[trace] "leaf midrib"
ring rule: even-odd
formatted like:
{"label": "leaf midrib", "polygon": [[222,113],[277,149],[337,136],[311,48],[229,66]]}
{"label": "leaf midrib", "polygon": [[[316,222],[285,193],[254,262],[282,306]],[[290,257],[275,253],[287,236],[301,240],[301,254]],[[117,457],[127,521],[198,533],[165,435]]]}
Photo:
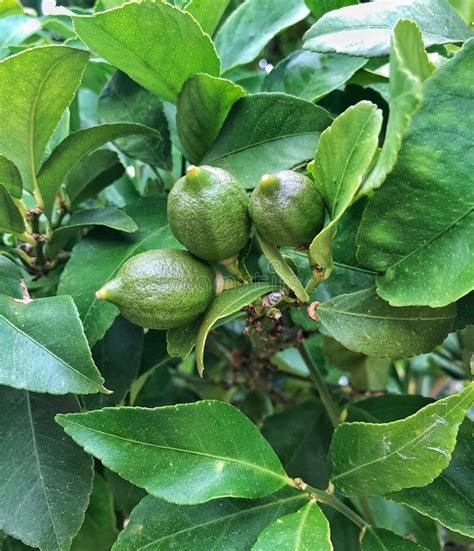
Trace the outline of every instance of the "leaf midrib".
{"label": "leaf midrib", "polygon": [[391,321],[396,321],[423,322],[440,321],[445,320],[454,319],[454,315],[443,317],[442,316],[438,317],[399,317],[383,316],[371,315],[363,313],[344,311],[334,309],[324,308],[322,304],[318,309],[320,311],[324,311],[330,314],[340,314],[346,316],[359,317],[363,318],[380,320]]}

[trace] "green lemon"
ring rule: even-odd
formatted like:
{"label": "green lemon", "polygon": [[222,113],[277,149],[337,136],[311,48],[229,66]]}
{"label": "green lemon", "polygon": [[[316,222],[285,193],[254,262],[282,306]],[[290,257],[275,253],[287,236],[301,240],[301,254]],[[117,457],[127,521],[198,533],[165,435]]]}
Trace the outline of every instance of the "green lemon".
{"label": "green lemon", "polygon": [[164,250],[153,250],[136,255],[125,262],[119,270],[115,278],[102,287],[96,294],[97,298],[107,300],[119,307],[122,315],[130,321],[143,327],[157,329],[169,329],[186,325],[195,319],[205,310],[216,295],[216,274],[208,264],[196,258],[186,251],[162,249]]}
{"label": "green lemon", "polygon": [[304,175],[287,170],[271,175],[264,175],[259,184],[254,190],[250,199],[250,214],[258,232],[264,239],[278,246],[305,246],[310,244],[315,236],[320,232],[324,225],[325,211],[323,199],[318,191],[314,182]]}
{"label": "green lemon", "polygon": [[178,240],[195,256],[210,261],[220,261],[235,257],[245,245],[249,237],[251,225],[248,209],[248,198],[242,186],[233,176],[223,169],[207,166],[198,167],[190,166],[186,175],[176,182],[169,195],[168,204],[168,217],[171,229]]}

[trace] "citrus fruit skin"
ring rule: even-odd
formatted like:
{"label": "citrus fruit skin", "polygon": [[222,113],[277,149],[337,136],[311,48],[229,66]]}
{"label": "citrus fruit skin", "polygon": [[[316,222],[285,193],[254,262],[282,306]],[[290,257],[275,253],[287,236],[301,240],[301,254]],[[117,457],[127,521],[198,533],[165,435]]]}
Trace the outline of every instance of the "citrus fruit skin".
{"label": "citrus fruit skin", "polygon": [[248,212],[248,198],[243,187],[230,173],[222,169],[209,166],[195,167],[188,167],[187,174],[176,182],[169,194],[168,203],[168,217],[171,229],[178,240],[194,255],[207,261],[218,261],[234,257],[245,245],[250,235],[251,221]]}
{"label": "citrus fruit skin", "polygon": [[186,325],[198,317],[208,306],[215,296],[215,273],[208,264],[196,258],[186,251],[162,249],[164,250],[153,250],[136,255],[125,262],[119,270],[115,278],[96,293],[97,298],[107,300],[118,306],[122,315],[131,322],[146,328],[161,329],[169,329]]}
{"label": "citrus fruit skin", "polygon": [[305,246],[310,244],[315,236],[320,232],[324,225],[325,211],[324,202],[314,182],[304,175],[286,169],[275,174],[263,176],[260,182],[251,195],[249,209],[251,217],[259,234],[267,241],[278,246]]}

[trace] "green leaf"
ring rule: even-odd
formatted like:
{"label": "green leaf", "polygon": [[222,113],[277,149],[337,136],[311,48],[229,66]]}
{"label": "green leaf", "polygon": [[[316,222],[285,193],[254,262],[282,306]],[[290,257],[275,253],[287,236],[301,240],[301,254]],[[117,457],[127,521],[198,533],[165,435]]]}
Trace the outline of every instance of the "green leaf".
{"label": "green leaf", "polygon": [[337,9],[358,3],[358,0],[305,0],[306,5],[310,8],[312,14],[317,20],[321,17],[326,13],[330,12]]}
{"label": "green leaf", "polygon": [[229,80],[217,78],[204,74],[196,74],[189,78],[184,85],[178,96],[176,122],[180,140],[188,155],[190,162],[198,164],[207,152],[215,140],[233,104],[245,94],[245,90]]}
{"label": "green leaf", "polygon": [[130,257],[141,252],[157,248],[180,248],[180,245],[173,236],[167,222],[165,200],[158,197],[148,197],[132,204],[123,210],[138,224],[138,231],[128,235],[111,234],[99,228],[91,232],[73,249],[73,253],[62,274],[57,294],[68,294],[73,297],[81,317],[88,340],[91,345],[103,337],[118,313],[118,309],[113,305],[105,301],[96,301],[95,292],[114,276],[119,267]]}
{"label": "green leaf", "polygon": [[395,26],[391,40],[390,63],[389,95],[390,113],[385,139],[382,149],[375,165],[363,184],[360,192],[366,194],[379,187],[394,167],[404,134],[409,127],[413,117],[419,106],[421,99],[422,82],[430,76],[433,69],[424,48],[420,28],[414,23],[407,20],[399,20]]}
{"label": "green leaf", "polygon": [[433,481],[450,462],[452,452],[455,446],[458,429],[474,396],[474,383],[461,392],[426,406],[408,418],[388,423],[344,423],[336,429],[331,446],[329,459],[331,467],[332,481],[340,491],[348,495],[377,495],[412,487],[422,487]]}
{"label": "green leaf", "polygon": [[303,302],[309,302],[309,297],[304,287],[279,250],[276,246],[268,242],[259,235],[257,235],[260,246],[262,251],[273,267],[276,273],[282,280],[295,294],[298,299]]}
{"label": "green leaf", "polygon": [[472,459],[474,455],[474,442],[473,437],[474,425],[467,418],[460,427],[456,445],[450,463],[433,482],[421,488],[408,488],[395,493],[388,494],[388,499],[410,506],[421,513],[434,519],[449,528],[470,537],[474,537],[474,521],[472,515],[472,509],[474,501],[474,486],[466,482],[472,479],[473,473]]}
{"label": "green leaf", "polygon": [[350,107],[335,119],[331,126],[322,133],[319,142],[314,163],[314,179],[329,212],[330,221],[314,239],[310,247],[310,254],[313,264],[321,266],[325,271],[324,277],[328,278],[333,269],[332,244],[336,231],[338,221],[351,204],[360,186],[364,175],[368,169],[377,150],[378,138],[382,123],[382,111],[375,105],[366,101],[362,101]]}
{"label": "green leaf", "polygon": [[44,551],[62,551],[69,548],[72,540],[82,524],[92,486],[92,460],[70,441],[53,419],[55,414],[78,411],[77,400],[71,396],[61,396],[39,395],[0,386],[0,416],[3,420],[0,426],[0,441],[9,444],[0,446],[0,529],[31,546],[40,548]]}
{"label": "green leaf", "polygon": [[133,511],[126,528],[121,532],[113,551],[138,551],[149,545],[156,551],[168,551],[173,548],[182,550],[205,551],[212,549],[216,551],[232,550],[237,551],[248,551],[257,538],[258,534],[270,523],[283,514],[294,512],[307,502],[307,496],[303,493],[285,489],[271,496],[256,500],[237,500],[227,499],[217,500],[203,504],[185,507],[173,505],[147,495]]}
{"label": "green leaf", "polygon": [[300,97],[309,101],[317,101],[332,91],[340,87],[352,77],[354,73],[365,65],[367,61],[363,58],[334,54],[324,54],[299,50],[293,53],[278,63],[266,78],[263,85],[263,90],[271,92],[281,92]]}
{"label": "green leaf", "polygon": [[441,44],[462,42],[470,38],[471,34],[469,28],[458,14],[451,8],[446,0],[387,0],[382,3],[360,4],[343,8],[326,14],[309,29],[305,36],[304,47],[312,51],[344,53],[350,55],[372,57],[387,55],[390,49],[390,39],[393,28],[399,19],[408,19],[413,21],[420,27],[426,47]]}
{"label": "green leaf", "polygon": [[66,191],[73,208],[89,197],[93,197],[103,189],[116,180],[124,173],[124,168],[120,161],[116,152],[105,149],[95,151],[80,161],[73,167],[68,176]]}
{"label": "green leaf", "polygon": [[388,530],[378,528],[368,527],[361,542],[361,551],[429,551],[426,547],[420,545],[414,542],[401,537]]}
{"label": "green leaf", "polygon": [[1,18],[13,15],[23,14],[24,12],[22,5],[18,0],[3,0],[0,6],[0,16]]}
{"label": "green leaf", "polygon": [[394,306],[416,305],[443,306],[455,301],[471,290],[474,279],[474,255],[473,240],[468,238],[474,230],[474,215],[472,209],[474,198],[474,188],[466,185],[466,176],[474,171],[474,157],[468,133],[474,125],[474,79],[470,78],[473,64],[474,40],[470,40],[455,57],[436,71],[424,84],[422,103],[403,142],[395,168],[369,203],[363,217],[358,236],[358,261],[376,271],[386,273],[377,277],[377,292]]}
{"label": "green leaf", "polygon": [[413,307],[394,308],[380,298],[373,288],[336,297],[321,304],[316,311],[324,326],[336,340],[351,350],[363,353],[369,356],[381,358],[388,357],[406,357],[430,351],[444,340],[452,328],[456,314],[455,305],[449,305],[443,308]]}
{"label": "green leaf", "polygon": [[386,394],[386,395],[370,398],[351,403],[348,409],[347,421],[364,421],[376,423],[379,422],[389,422],[401,419],[414,414],[423,407],[433,402],[433,400],[419,395],[412,395]]}
{"label": "green leaf", "polygon": [[13,198],[21,199],[22,195],[23,187],[20,173],[14,164],[5,157],[0,155],[0,184],[2,184],[10,194]]}
{"label": "green leaf", "polygon": [[[0,383],[22,389],[53,394],[65,394],[69,393],[86,394],[107,391],[102,387],[103,380],[94,364],[75,305],[70,297],[51,297],[33,300],[28,303],[23,303],[5,296],[0,296],[0,342],[4,361],[0,370]],[[66,341],[69,346],[63,346]]]}
{"label": "green leaf", "polygon": [[110,123],[122,122],[137,123],[157,130],[161,137],[144,135],[130,136],[116,140],[117,147],[131,158],[136,159],[148,164],[166,169],[172,169],[170,133],[162,101],[157,97],[133,81],[124,73],[117,71],[110,80],[100,96],[98,103],[98,116],[101,122]]}
{"label": "green leaf", "polygon": [[218,77],[220,70],[220,61],[213,44],[208,35],[204,34],[199,25],[191,15],[164,2],[128,3],[118,8],[91,16],[77,16],[73,18],[75,29],[80,39],[90,48],[148,90],[166,100],[176,103],[177,95],[187,78],[200,71]]}
{"label": "green leaf", "polygon": [[331,423],[320,400],[311,400],[266,418],[261,432],[276,452],[289,476],[302,478],[307,483],[326,490],[329,480],[327,456],[333,432]]}
{"label": "green leaf", "polygon": [[36,187],[36,176],[47,144],[63,113],[72,100],[90,56],[89,52],[64,46],[46,46],[39,48],[33,48],[8,58],[0,63],[0,119],[2,123],[0,129],[0,153],[16,165],[21,175],[24,187],[31,191]]}
{"label": "green leaf", "polygon": [[245,64],[253,61],[272,38],[284,29],[291,26],[307,17],[309,11],[303,0],[247,0],[236,9],[226,20],[218,32],[215,39],[217,49],[222,61],[222,71],[224,72],[236,66]]}
{"label": "green leaf", "polygon": [[80,130],[70,135],[56,148],[43,166],[38,176],[38,185],[41,191],[45,205],[45,214],[50,216],[54,205],[55,198],[61,184],[75,165],[83,158],[101,146],[120,137],[132,134],[146,134],[160,137],[160,133],[156,130],[139,124],[123,123],[116,123],[112,124],[105,124]]}
{"label": "green leaf", "polygon": [[189,12],[198,22],[204,32],[212,36],[218,25],[224,13],[230,2],[230,0],[192,0],[185,6],[185,11]]}
{"label": "green leaf", "polygon": [[58,415],[56,420],[74,440],[84,447],[86,451],[98,457],[106,466],[134,484],[143,487],[152,495],[174,503],[185,504],[202,503],[218,497],[240,497],[253,498],[265,496],[283,487],[289,481],[276,455],[255,426],[236,408],[224,402],[208,401],[151,409],[139,408],[110,408],[82,414]]}
{"label": "green leaf", "polygon": [[[10,51],[10,47],[19,45],[42,28],[39,20],[33,17],[29,17],[22,15],[13,15],[9,17],[3,17],[0,20],[0,59],[6,57]],[[3,1],[2,5],[1,10],[3,7]]]}
{"label": "green leaf", "polygon": [[317,504],[315,500],[312,500],[295,513],[288,514],[279,518],[268,526],[259,536],[257,541],[251,551],[268,551],[276,549],[286,549],[294,551],[311,551],[315,549],[319,551],[332,551],[333,547],[330,538],[330,529],[328,521]]}
{"label": "green leaf", "polygon": [[87,550],[102,551],[109,551],[117,537],[118,531],[115,525],[116,521],[113,503],[113,498],[111,490],[107,482],[99,475],[95,473],[89,505],[86,511],[84,521],[79,532],[72,542],[71,551],[83,551]]}
{"label": "green leaf", "polygon": [[217,321],[238,311],[266,293],[273,291],[275,286],[263,283],[254,283],[252,284],[244,285],[235,289],[224,291],[222,294],[215,298],[205,313],[196,338],[196,357],[198,372],[202,376],[204,369],[204,350],[207,337],[212,327]]}
{"label": "green leaf", "polygon": [[58,254],[62,248],[73,235],[81,230],[95,226],[102,226],[129,233],[135,232],[138,228],[133,219],[121,210],[112,207],[100,208],[86,209],[75,213],[71,215],[67,222],[53,232],[47,249],[49,255],[54,256]]}
{"label": "green leaf", "polygon": [[0,294],[22,299],[22,290],[20,285],[23,275],[21,268],[15,263],[7,257],[0,255]]}
{"label": "green leaf", "polygon": [[18,233],[23,233],[26,229],[23,217],[10,194],[4,186],[5,185],[0,184],[0,231]]}
{"label": "green leaf", "polygon": [[192,351],[195,345],[200,326],[203,319],[201,315],[199,318],[187,326],[171,329],[167,331],[167,351],[170,357],[179,357],[184,360],[185,360]]}
{"label": "green leaf", "polygon": [[320,133],[329,126],[332,120],[329,114],[323,109],[305,100],[278,93],[266,93],[243,97],[234,104],[215,142],[204,158],[203,163],[229,170],[246,188],[253,188],[264,173],[277,171],[291,168],[313,156]]}

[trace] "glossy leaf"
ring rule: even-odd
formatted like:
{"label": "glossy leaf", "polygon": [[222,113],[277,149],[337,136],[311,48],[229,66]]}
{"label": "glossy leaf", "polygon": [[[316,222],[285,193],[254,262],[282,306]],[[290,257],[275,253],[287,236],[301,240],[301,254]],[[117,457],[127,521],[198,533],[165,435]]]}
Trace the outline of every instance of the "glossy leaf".
{"label": "glossy leaf", "polygon": [[167,551],[174,547],[178,549],[191,549],[195,551],[206,551],[210,549],[217,551],[226,551],[230,549],[237,551],[247,551],[255,541],[259,533],[270,523],[283,514],[294,512],[308,501],[304,493],[285,489],[268,497],[255,500],[236,500],[229,499],[215,500],[204,504],[182,507],[148,496],[134,509],[127,527],[122,531],[113,551],[137,551],[148,545],[156,551]]}
{"label": "glossy leaf", "polygon": [[310,13],[303,0],[248,0],[236,9],[227,19],[219,30],[215,38],[216,46],[222,61],[222,71],[224,72],[236,66],[245,64],[254,60],[265,46],[273,37],[284,29],[304,19]]}
{"label": "glossy leaf", "polygon": [[116,526],[116,519],[114,509],[112,493],[108,484],[101,476],[95,473],[89,505],[86,511],[84,521],[79,532],[72,542],[71,551],[84,551],[88,549],[94,549],[94,551],[109,551],[117,537],[118,533]]}
{"label": "glossy leaf", "polygon": [[365,65],[366,59],[336,54],[321,54],[316,52],[296,51],[276,65],[269,75],[265,78],[263,89],[270,92],[281,92],[300,97],[309,101],[316,101],[338,88],[350,79],[354,73]]}
{"label": "glossy leaf", "polygon": [[7,257],[0,255],[0,294],[16,298],[22,298],[22,290],[20,284],[23,277],[21,268],[15,263]]}
{"label": "glossy leaf", "polygon": [[304,47],[313,51],[342,53],[358,56],[374,57],[388,55],[390,48],[390,38],[393,27],[399,19],[408,19],[415,22],[421,29],[426,47],[441,44],[462,42],[470,38],[469,28],[446,0],[387,0],[380,4],[360,4],[343,8],[326,14],[306,33]]}
{"label": "glossy leaf", "polygon": [[5,157],[0,155],[0,182],[10,194],[13,198],[21,199],[22,195],[22,183],[21,176],[18,170],[14,164]]}
{"label": "glossy leaf", "polygon": [[77,163],[69,173],[67,180],[67,194],[72,204],[73,208],[79,204],[84,200],[95,195],[107,186],[119,178],[124,172],[124,168],[120,161],[116,152],[106,149],[95,151]]}
{"label": "glossy leaf", "polygon": [[237,409],[227,403],[215,401],[200,402],[152,409],[138,408],[110,408],[82,414],[56,416],[57,421],[75,441],[101,460],[103,464],[131,482],[146,489],[152,495],[178,504],[194,504],[225,496],[254,498],[264,496],[274,492],[289,482],[276,455],[255,426]]}
{"label": "glossy leaf", "polygon": [[197,337],[202,320],[202,317],[199,318],[187,326],[171,329],[167,331],[167,352],[172,357],[179,357],[184,360],[192,351],[195,346]]}
{"label": "glossy leaf", "polygon": [[428,548],[401,537],[388,530],[378,528],[368,527],[361,542],[361,551],[428,551]]}
{"label": "glossy leaf", "polygon": [[219,23],[220,20],[229,4],[230,0],[192,0],[186,5],[185,10],[191,14],[198,22],[204,32],[212,36]]}
{"label": "glossy leaf", "polygon": [[[69,393],[86,394],[106,391],[102,385],[103,381],[92,359],[74,303],[70,297],[51,297],[34,300],[25,304],[8,297],[0,296],[0,337],[3,360],[0,369],[0,383],[22,389],[53,394],[65,394]],[[66,341],[69,346],[63,346]]]}
{"label": "glossy leaf", "polygon": [[46,215],[50,216],[54,205],[55,198],[60,186],[72,168],[82,159],[103,145],[120,137],[132,134],[148,134],[157,137],[161,136],[157,130],[142,125],[129,123],[115,123],[113,124],[105,124],[80,130],[70,135],[56,148],[43,166],[38,176],[38,184],[44,199]]}
{"label": "glossy leaf", "polygon": [[124,212],[118,209],[111,207],[101,208],[87,209],[74,213],[67,221],[67,222],[54,231],[48,245],[48,253],[53,256],[57,254],[72,236],[79,231],[96,226],[102,226],[129,233],[133,233],[138,228],[133,219]]}
{"label": "glossy leaf", "polygon": [[338,221],[351,204],[360,186],[364,175],[368,169],[377,150],[378,138],[382,123],[382,113],[375,105],[369,102],[363,101],[350,107],[335,119],[331,126],[322,133],[319,141],[314,164],[314,177],[317,187],[323,198],[329,213],[330,221],[314,239],[310,247],[310,254],[312,263],[321,266],[325,271],[324,277],[329,277],[333,269],[332,244],[336,231]]}
{"label": "glossy leaf", "polygon": [[262,236],[258,235],[258,241],[262,250],[262,251],[273,267],[276,273],[282,280],[295,294],[298,299],[303,302],[309,302],[309,296],[304,287],[277,247],[271,243],[267,242]]}
{"label": "glossy leaf", "polygon": [[408,488],[395,493],[387,494],[389,499],[407,505],[439,522],[449,528],[470,537],[474,537],[474,520],[472,516],[472,505],[474,501],[474,488],[472,484],[465,483],[473,478],[473,468],[472,459],[474,451],[474,443],[473,436],[474,426],[472,422],[466,419],[461,426],[458,434],[456,446],[449,464],[433,482],[421,488]]}
{"label": "glossy leaf", "polygon": [[17,46],[41,29],[41,24],[39,20],[33,17],[29,17],[22,15],[16,14],[11,16],[0,19],[0,59],[5,57],[9,54],[11,46]]}
{"label": "glossy leaf", "polygon": [[38,170],[47,144],[64,111],[72,100],[81,78],[90,54],[85,51],[64,46],[46,46],[39,48],[34,48],[10,57],[0,63],[0,119],[2,123],[0,129],[0,153],[16,165],[22,177],[23,185],[30,190],[34,189]]}
{"label": "glossy leaf", "polygon": [[421,100],[421,90],[423,81],[430,76],[433,69],[424,48],[420,30],[415,23],[405,20],[399,20],[396,25],[393,32],[391,41],[390,62],[389,96],[390,114],[384,143],[375,165],[361,188],[361,193],[368,193],[380,186],[388,174],[394,167],[403,137],[411,122],[414,114],[418,108]]}
{"label": "glossy leaf", "polygon": [[431,351],[436,345],[441,343],[451,330],[456,315],[455,306],[451,305],[442,308],[414,307],[394,308],[381,299],[373,288],[344,295],[340,295],[321,304],[317,310],[320,320],[333,337],[347,348],[374,357],[405,357]]}
{"label": "glossy leaf", "polygon": [[157,97],[139,85],[122,72],[117,71],[110,80],[100,96],[98,103],[98,118],[105,123],[115,123],[119,122],[136,123],[158,130],[160,136],[142,135],[133,135],[115,140],[116,145],[128,156],[148,164],[166,169],[172,169],[170,135],[162,101]]}
{"label": "glossy leaf", "polygon": [[215,140],[233,104],[245,94],[245,90],[231,81],[226,79],[216,78],[206,74],[196,74],[189,78],[184,85],[178,96],[176,122],[180,140],[188,155],[190,161],[198,165]]}
{"label": "glossy leaf", "polygon": [[95,292],[114,276],[119,267],[131,256],[155,248],[180,248],[179,244],[173,236],[167,222],[165,201],[157,197],[149,197],[132,204],[124,210],[138,224],[138,231],[128,235],[111,234],[99,228],[94,230],[73,249],[73,253],[62,274],[58,293],[72,295],[82,320],[87,338],[91,345],[103,337],[118,313],[118,309],[113,305],[104,301],[96,301]]}
{"label": "glossy leaf", "polygon": [[16,233],[23,233],[26,229],[23,217],[10,194],[4,186],[5,185],[0,184],[0,231]]}
{"label": "glossy leaf", "polygon": [[127,3],[116,9],[90,16],[74,16],[74,26],[79,37],[86,45],[151,92],[170,102],[176,102],[177,95],[187,78],[198,71],[218,77],[220,70],[220,62],[212,42],[192,16],[164,2]]}
{"label": "glossy leaf", "polygon": [[332,119],[325,110],[307,101],[278,93],[257,94],[244,97],[234,104],[218,137],[204,158],[203,163],[229,170],[246,188],[254,188],[263,174],[291,168],[313,156],[320,133],[331,123]]}
{"label": "glossy leaf", "polygon": [[310,551],[316,548],[321,551],[332,551],[333,547],[330,538],[330,530],[328,521],[315,501],[312,500],[296,512],[284,516],[279,518],[268,526],[259,536],[257,541],[251,551],[269,551],[275,549],[290,549],[294,551]]}
{"label": "glossy leaf", "polygon": [[34,547],[39,547],[45,551],[62,551],[69,548],[83,521],[92,486],[92,460],[83,453],[54,422],[54,414],[78,411],[77,400],[70,396],[55,396],[34,394],[0,386],[0,440],[3,444],[0,449],[0,529]]}
{"label": "glossy leaf", "polygon": [[460,393],[448,397],[426,406],[408,418],[388,423],[375,424],[371,423],[344,423],[336,429],[330,449],[330,460],[332,481],[340,491],[348,495],[379,495],[405,488],[425,486],[434,480],[448,465],[454,448],[459,427],[474,396],[474,385],[470,385]]}
{"label": "glossy leaf", "polygon": [[215,298],[205,313],[196,338],[196,357],[198,372],[202,376],[204,369],[204,350],[207,337],[212,327],[217,321],[238,311],[263,295],[270,292],[276,288],[272,285],[261,283],[255,283],[244,285],[235,289],[224,291],[222,294]]}
{"label": "glossy leaf", "polygon": [[474,279],[474,250],[470,236],[473,232],[474,216],[471,205],[474,200],[473,188],[465,185],[467,175],[474,170],[474,157],[468,136],[469,130],[474,124],[474,111],[471,106],[474,89],[474,79],[469,78],[473,64],[474,40],[470,40],[452,60],[442,66],[424,83],[422,103],[403,142],[395,168],[384,184],[369,203],[360,226],[358,238],[358,258],[361,263],[377,271],[386,273],[377,278],[377,290],[380,296],[395,306],[414,305],[444,306],[456,300],[471,290]]}

